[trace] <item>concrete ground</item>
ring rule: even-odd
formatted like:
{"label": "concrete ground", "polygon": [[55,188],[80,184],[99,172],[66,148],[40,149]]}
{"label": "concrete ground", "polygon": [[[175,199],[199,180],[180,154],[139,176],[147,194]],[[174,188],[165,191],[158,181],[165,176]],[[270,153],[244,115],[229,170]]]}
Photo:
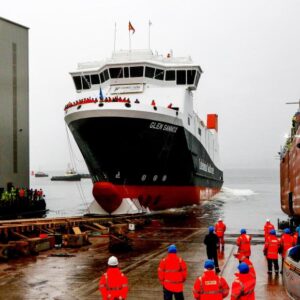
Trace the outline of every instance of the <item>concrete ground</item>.
{"label": "concrete ground", "polygon": [[[0,299],[24,300],[45,299],[65,300],[86,299],[102,299],[98,290],[98,282],[101,275],[105,270],[108,257],[113,254],[118,257],[122,271],[128,276],[130,289],[129,290],[128,299],[136,300],[151,299],[162,299],[162,288],[157,278],[157,269],[160,259],[166,255],[167,246],[172,243],[177,245],[179,255],[186,261],[188,269],[188,278],[185,285],[185,299],[192,300],[192,290],[195,279],[202,273],[204,262],[206,258],[206,252],[203,242],[204,237],[207,232],[207,226],[216,220],[217,216],[213,214],[203,217],[197,211],[190,215],[174,217],[157,222],[153,225],[131,234],[134,241],[133,246],[133,251],[129,252],[110,253],[108,249],[108,237],[93,237],[91,246],[78,249],[69,249],[53,250],[42,253],[38,256],[12,260],[7,262],[0,263]],[[253,241],[251,261],[253,261],[257,274],[256,299],[289,299],[286,295],[282,285],[281,276],[268,276],[266,262],[262,252],[262,236],[257,236]],[[234,243],[236,236],[228,234],[224,255],[220,260],[221,273],[231,286],[238,262],[232,254],[237,251]],[[65,257],[51,257],[50,254],[60,254],[65,253],[75,256]]]}

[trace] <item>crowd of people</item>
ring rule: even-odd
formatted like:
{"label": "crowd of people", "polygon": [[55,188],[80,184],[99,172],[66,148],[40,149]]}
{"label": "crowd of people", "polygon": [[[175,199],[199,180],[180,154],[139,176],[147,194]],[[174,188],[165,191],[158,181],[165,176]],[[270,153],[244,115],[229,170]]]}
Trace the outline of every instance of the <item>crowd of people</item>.
{"label": "crowd of people", "polygon": [[[102,99],[94,98],[90,97],[77,100],[73,102],[69,102],[65,105],[64,109],[65,111],[70,108],[72,107],[90,103],[108,103],[112,102],[131,103],[131,100],[128,98],[124,97],[124,98],[117,96],[113,97],[106,97]],[[166,107],[172,109],[177,109],[173,107],[172,103],[171,103]],[[151,103],[152,106],[156,106],[156,104],[155,100],[152,100]],[[135,104],[139,104],[140,102],[137,98],[134,102]]]}
{"label": "crowd of people", "polygon": [[6,191],[4,188],[0,189],[0,215],[4,215],[18,213],[24,211],[41,210],[45,210],[46,206],[44,197],[44,193],[42,189],[32,189],[21,187],[22,188],[16,187],[15,188],[12,184],[7,187]]}
{"label": "crowd of people", "polygon": [[[225,299],[229,294],[230,289],[226,279],[218,274],[220,270],[218,263],[218,251],[224,251],[226,226],[221,217],[216,224],[208,228],[208,233],[203,240],[206,247],[208,259],[204,262],[204,270],[202,275],[195,279],[193,289],[193,295],[195,300]],[[238,249],[234,256],[239,262],[237,272],[231,286],[230,300],[244,299],[242,300],[254,300],[255,296],[256,274],[254,266],[250,259],[251,253],[251,235],[247,234],[247,229],[240,229],[240,234],[236,240],[236,245]],[[175,300],[183,300],[184,283],[187,278],[187,267],[186,263],[177,253],[177,246],[173,244],[167,248],[168,254],[160,262],[158,266],[158,279],[162,286],[164,300],[172,300],[174,295]],[[264,235],[265,241],[263,251],[268,263],[268,274],[272,274],[272,267],[273,265],[275,274],[279,274],[278,254],[282,254],[282,265],[287,253],[287,250],[297,244],[300,244],[300,228],[298,227],[293,235],[289,228],[284,229],[284,232],[280,238],[277,237],[274,225],[267,218],[264,228]],[[99,288],[103,300],[116,299],[122,300],[127,298],[128,290],[128,279],[121,271],[118,266],[118,260],[115,256],[111,256],[108,261],[108,270],[100,277]]]}

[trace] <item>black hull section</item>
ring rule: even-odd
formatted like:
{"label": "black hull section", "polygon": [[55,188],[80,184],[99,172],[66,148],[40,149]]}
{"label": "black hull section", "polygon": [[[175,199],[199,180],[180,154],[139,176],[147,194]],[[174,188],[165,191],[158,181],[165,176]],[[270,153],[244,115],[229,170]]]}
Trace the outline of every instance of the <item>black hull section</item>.
{"label": "black hull section", "polygon": [[191,134],[183,128],[170,124],[143,119],[115,117],[100,117],[75,120],[70,123],[69,127],[83,155],[92,177],[93,182],[109,182],[117,185],[146,186],[190,186],[207,187],[213,189],[220,189],[223,182],[223,173],[213,163],[202,144]]}

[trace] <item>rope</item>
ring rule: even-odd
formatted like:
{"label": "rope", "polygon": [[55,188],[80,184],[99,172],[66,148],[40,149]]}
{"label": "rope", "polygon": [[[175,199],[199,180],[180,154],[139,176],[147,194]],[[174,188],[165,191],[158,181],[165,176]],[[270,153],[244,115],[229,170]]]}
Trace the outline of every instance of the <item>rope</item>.
{"label": "rope", "polygon": [[[69,154],[70,154],[70,158],[72,166],[76,172],[77,174],[77,169],[74,157],[75,157],[75,154],[72,148],[72,147],[71,143],[68,129],[66,123],[65,125],[66,133],[67,137]],[[89,206],[86,199],[84,192],[82,188],[81,181],[78,183],[76,183],[76,186],[78,190],[80,197],[85,207],[85,210],[89,213],[90,213]],[[81,160],[76,160],[79,161]]]}

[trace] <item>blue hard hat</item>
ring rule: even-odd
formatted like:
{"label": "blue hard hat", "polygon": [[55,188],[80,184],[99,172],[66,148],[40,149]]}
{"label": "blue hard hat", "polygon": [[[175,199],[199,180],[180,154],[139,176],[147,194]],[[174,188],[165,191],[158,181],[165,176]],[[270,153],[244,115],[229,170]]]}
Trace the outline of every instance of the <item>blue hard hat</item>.
{"label": "blue hard hat", "polygon": [[300,232],[300,226],[299,226],[297,227],[296,228],[296,232]]}
{"label": "blue hard hat", "polygon": [[213,260],[206,260],[204,264],[204,268],[207,269],[211,269],[209,270],[214,269],[215,265]]}
{"label": "blue hard hat", "polygon": [[246,234],[246,229],[241,229],[240,232],[242,234]]}
{"label": "blue hard hat", "polygon": [[269,233],[271,234],[269,235],[276,235],[276,231],[273,229],[272,230],[271,229]]}
{"label": "blue hard hat", "polygon": [[209,232],[214,232],[214,227],[213,226],[209,226]]}
{"label": "blue hard hat", "polygon": [[288,234],[292,233],[291,232],[289,228],[285,228],[284,231],[284,233]]}
{"label": "blue hard hat", "polygon": [[169,246],[168,249],[168,253],[177,253],[177,249],[175,245],[173,244]]}
{"label": "blue hard hat", "polygon": [[249,266],[245,263],[243,262],[238,265],[238,269],[240,273],[245,274],[249,272]]}

